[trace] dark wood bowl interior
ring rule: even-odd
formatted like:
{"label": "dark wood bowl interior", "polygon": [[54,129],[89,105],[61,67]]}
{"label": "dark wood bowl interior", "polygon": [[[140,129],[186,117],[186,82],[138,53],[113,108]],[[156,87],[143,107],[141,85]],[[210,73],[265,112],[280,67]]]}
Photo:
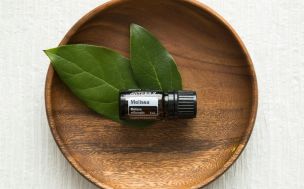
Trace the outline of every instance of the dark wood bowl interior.
{"label": "dark wood bowl interior", "polygon": [[174,57],[182,76],[184,88],[197,91],[198,97],[198,118],[190,120],[161,121],[150,127],[140,128],[121,125],[106,119],[90,110],[72,94],[56,75],[51,66],[48,73],[46,84],[46,109],[51,130],[60,149],[72,165],[83,175],[98,186],[105,188],[197,188],[206,185],[222,174],[237,158],[244,148],[250,136],[254,124],[257,108],[257,84],[252,62],[242,42],[233,30],[221,17],[205,6],[193,1],[169,0],[120,0],[112,1],[93,10],[79,21],[66,35],[61,44],[74,44],[78,43],[100,45],[114,49],[129,57],[129,27],[131,23],[136,23],[150,30],[165,46]]}

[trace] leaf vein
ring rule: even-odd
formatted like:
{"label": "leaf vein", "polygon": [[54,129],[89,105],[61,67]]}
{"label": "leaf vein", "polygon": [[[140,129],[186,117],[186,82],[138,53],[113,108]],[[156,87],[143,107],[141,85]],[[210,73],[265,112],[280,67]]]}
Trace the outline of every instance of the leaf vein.
{"label": "leaf vein", "polygon": [[152,62],[151,60],[151,56],[150,58],[149,53],[146,53],[146,48],[143,44],[142,46],[144,50],[145,55],[148,57],[148,62],[152,67],[154,73],[156,77],[155,78],[157,82],[157,83],[159,86],[162,91],[162,87],[160,82],[159,77],[156,71],[155,66]]}
{"label": "leaf vein", "polygon": [[[69,60],[65,58],[52,53],[53,55],[59,58],[64,60],[69,63],[74,65],[80,69],[84,72],[88,74],[89,75],[90,75],[99,80],[105,83],[115,90],[115,91],[119,91],[119,89],[110,84],[101,78],[87,71],[78,65]],[[79,72],[78,74],[80,74]]]}

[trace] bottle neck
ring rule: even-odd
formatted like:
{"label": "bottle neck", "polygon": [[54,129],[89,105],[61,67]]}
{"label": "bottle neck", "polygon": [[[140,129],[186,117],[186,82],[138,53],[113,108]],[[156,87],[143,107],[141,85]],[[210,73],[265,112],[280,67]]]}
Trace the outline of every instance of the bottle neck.
{"label": "bottle neck", "polygon": [[167,92],[169,93],[164,93],[164,112],[166,117],[170,119],[178,117],[177,116],[177,103],[178,99],[177,99],[178,97],[176,92]]}

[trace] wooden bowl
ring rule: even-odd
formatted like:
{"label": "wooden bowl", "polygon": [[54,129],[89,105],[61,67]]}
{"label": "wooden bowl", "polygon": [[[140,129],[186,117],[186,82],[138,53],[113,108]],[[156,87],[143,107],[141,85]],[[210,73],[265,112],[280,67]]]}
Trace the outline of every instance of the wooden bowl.
{"label": "wooden bowl", "polygon": [[142,128],[132,127],[118,124],[106,119],[90,110],[71,93],[50,67],[47,76],[45,93],[46,107],[50,128],[59,147],[66,158],[82,175],[98,186],[104,188],[141,188],[150,188],[154,189],[167,188],[198,188],[206,185],[224,173],[236,160],[244,148],[252,132],[257,110],[257,83],[253,65],[246,49],[234,30],[217,14],[206,6],[194,1],[168,0],[116,0],[98,7],[82,18],[66,35],[61,44],[74,44],[79,43],[100,45],[115,49],[128,56],[129,48],[129,24],[135,23],[143,26],[157,36],[174,57],[182,76],[184,88],[197,91],[198,97],[198,118],[190,120],[161,121],[150,127]]}

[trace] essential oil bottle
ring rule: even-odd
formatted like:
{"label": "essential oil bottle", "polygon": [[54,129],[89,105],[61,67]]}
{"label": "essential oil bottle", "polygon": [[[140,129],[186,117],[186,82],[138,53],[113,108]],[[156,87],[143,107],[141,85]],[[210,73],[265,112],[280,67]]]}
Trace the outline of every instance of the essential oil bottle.
{"label": "essential oil bottle", "polygon": [[119,105],[120,119],[125,120],[150,120],[173,119],[190,119],[196,117],[197,109],[197,97],[196,92],[192,91],[177,91],[167,92],[148,90],[129,90],[120,92],[119,99]]}

